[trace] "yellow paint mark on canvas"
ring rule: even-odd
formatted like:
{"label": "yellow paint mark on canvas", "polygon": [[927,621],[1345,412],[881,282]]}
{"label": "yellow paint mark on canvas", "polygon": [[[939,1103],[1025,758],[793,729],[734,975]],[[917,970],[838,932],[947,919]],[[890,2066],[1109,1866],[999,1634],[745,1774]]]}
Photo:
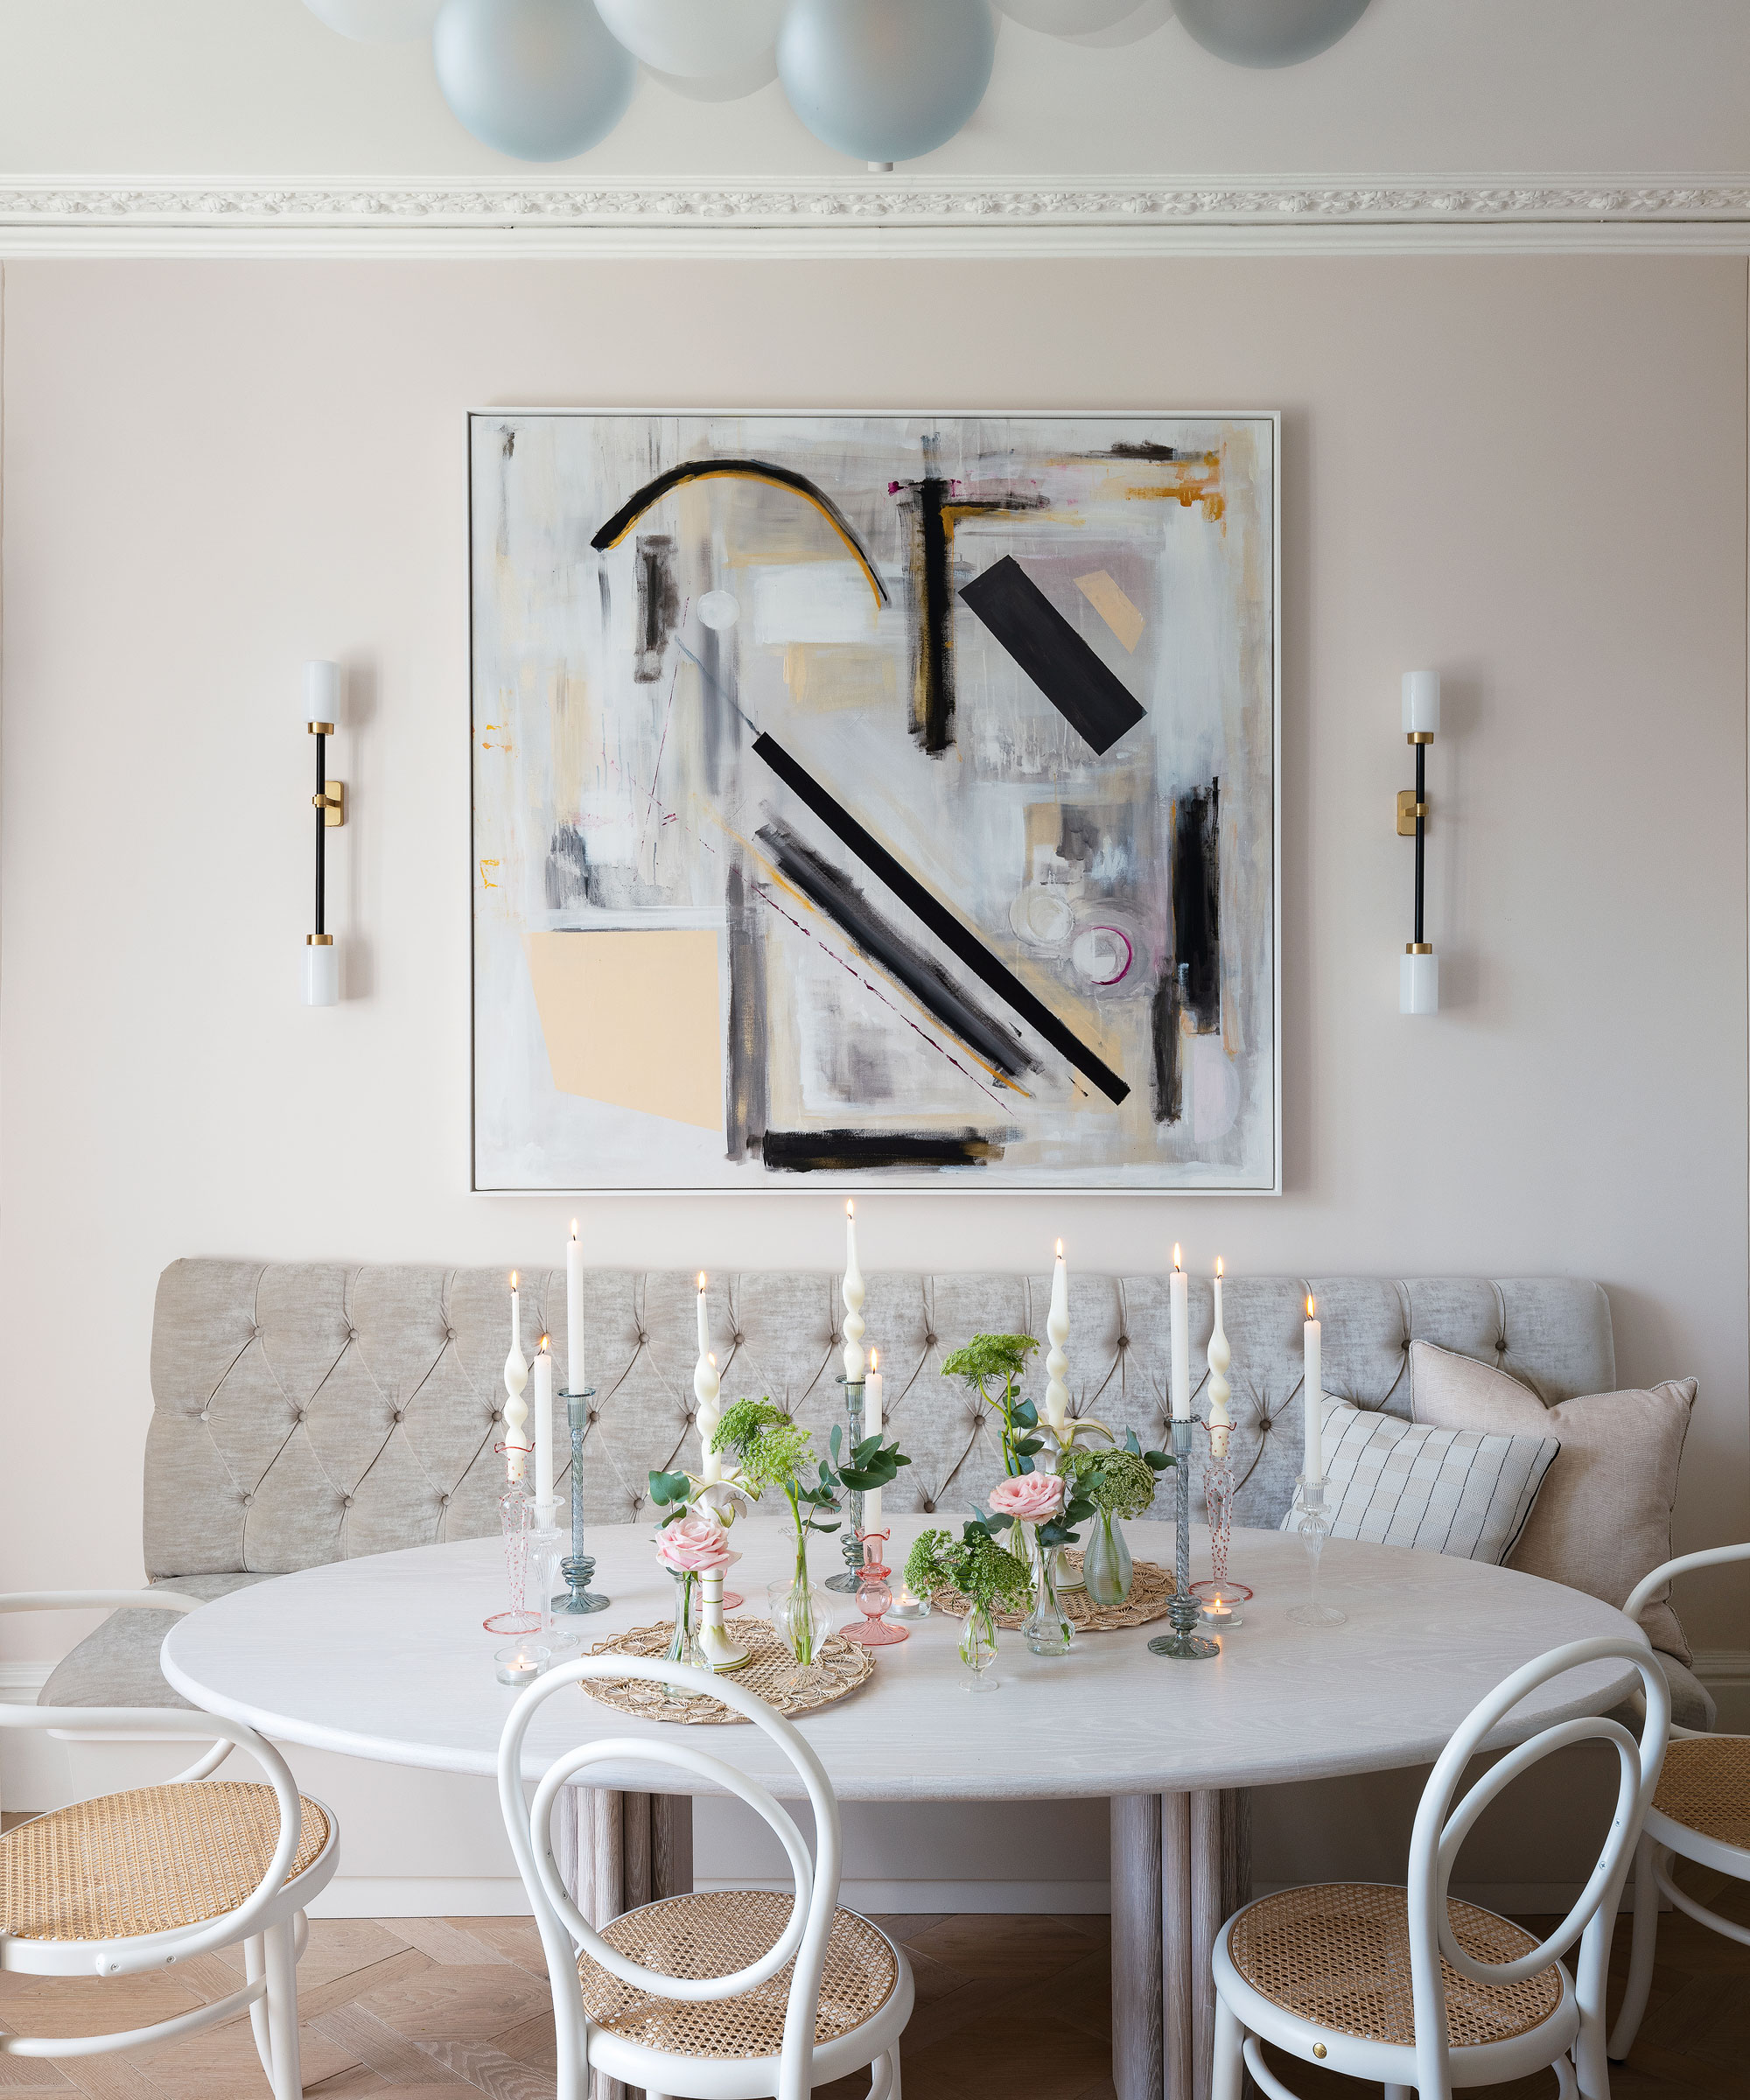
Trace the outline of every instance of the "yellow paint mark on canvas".
{"label": "yellow paint mark on canvas", "polygon": [[855,644],[794,642],[784,647],[783,674],[794,703],[817,710],[877,706],[897,699],[896,661],[891,653]]}
{"label": "yellow paint mark on canvas", "polygon": [[500,886],[490,878],[486,872],[487,869],[499,869],[501,864],[498,859],[482,858],[480,863],[482,887],[486,890],[497,890]]}
{"label": "yellow paint mark on canvas", "polygon": [[[486,750],[496,749],[507,752],[511,752],[512,746],[508,740],[508,726],[489,724],[484,725],[486,733],[482,740],[482,748]],[[495,746],[491,740],[494,734],[508,739]]]}
{"label": "yellow paint mark on canvas", "polygon": [[719,934],[714,928],[524,933],[524,945],[554,1083],[563,1092],[714,1131],[723,1130],[723,1060],[719,1004]]}
{"label": "yellow paint mark on canvas", "polygon": [[1143,615],[1107,570],[1103,570],[1074,578],[1076,586],[1116,637],[1127,653],[1134,653],[1145,625]]}

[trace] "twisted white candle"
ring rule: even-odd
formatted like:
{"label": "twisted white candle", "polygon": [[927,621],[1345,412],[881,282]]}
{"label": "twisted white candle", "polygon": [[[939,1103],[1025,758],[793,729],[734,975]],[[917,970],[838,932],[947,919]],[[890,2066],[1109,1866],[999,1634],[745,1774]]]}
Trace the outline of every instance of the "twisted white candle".
{"label": "twisted white candle", "polygon": [[520,1298],[517,1272],[512,1272],[510,1287],[512,1335],[503,1374],[508,1399],[503,1411],[508,1476],[512,1482],[523,1479],[525,1454],[522,1432],[529,1411],[522,1396],[529,1377],[528,1367],[520,1349]]}
{"label": "twisted white candle", "polygon": [[1063,1241],[1056,1241],[1055,1262],[1046,1332],[1052,1346],[1046,1358],[1047,1384],[1045,1404],[1047,1421],[1054,1431],[1061,1432],[1067,1420],[1068,1393],[1062,1378],[1068,1363],[1065,1347],[1069,1329],[1067,1278]]}
{"label": "twisted white candle", "polygon": [[719,1481],[723,1475],[722,1456],[710,1447],[722,1418],[718,1404],[720,1389],[715,1358],[709,1347],[706,1274],[698,1273],[696,1311],[698,1354],[694,1375],[694,1389],[702,1450],[702,1478],[708,1482]]}

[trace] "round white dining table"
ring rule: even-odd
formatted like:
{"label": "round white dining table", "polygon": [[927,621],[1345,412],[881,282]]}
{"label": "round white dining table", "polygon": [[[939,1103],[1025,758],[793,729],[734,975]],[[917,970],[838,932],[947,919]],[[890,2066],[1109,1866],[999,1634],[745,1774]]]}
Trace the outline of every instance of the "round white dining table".
{"label": "round white dining table", "polygon": [[[1119,2100],[1195,2100],[1208,2093],[1214,2006],[1208,1950],[1224,1914],[1247,1894],[1242,1790],[1271,1784],[1430,1762],[1480,1698],[1521,1664],[1562,1643],[1600,1634],[1639,1635],[1622,1614],[1580,1592],[1457,1557],[1338,1540],[1325,1546],[1324,1592],[1348,1623],[1307,1628],[1287,1615],[1307,1594],[1306,1556],[1297,1536],[1236,1530],[1229,1563],[1256,1593],[1214,1660],[1181,1662],[1146,1652],[1166,1624],[1080,1635],[1067,1656],[1033,1657],[1017,1632],[1000,1635],[994,1693],[970,1697],[953,1618],[913,1620],[906,1642],[877,1650],[873,1676],[850,1696],[799,1721],[844,1801],[1109,1797],[1112,1804],[1114,2076]],[[165,1677],[198,1707],[249,1724],[279,1741],[439,1771],[491,1775],[514,1691],[496,1682],[485,1619],[507,1603],[502,1544],[484,1538],[314,1566],[231,1593],[176,1621],[162,1648]],[[592,1528],[596,1590],[612,1598],[610,1610],[570,1623],[586,1644],[672,1615],[673,1584],[654,1559],[648,1525]],[[1491,1744],[1502,1746],[1555,1721],[1608,1709],[1636,1682],[1631,1667],[1609,1662],[1570,1673],[1530,1698]],[[527,1779],[593,1732],[654,1739],[674,1727],[603,1707],[580,1694],[548,1702],[526,1739]],[[729,1586],[763,1613],[766,1582],[788,1575],[793,1553],[779,1519],[757,1516],[737,1522]],[[702,1746],[785,1795],[797,1785],[774,1744],[750,1726],[709,1729]],[[631,1761],[591,1768],[598,1798],[662,1796],[682,1783],[674,1768]],[[1172,1528],[1140,1522],[1129,1530],[1137,1556],[1171,1566]],[[610,1915],[620,1898],[669,1892],[646,1872],[584,1907]],[[890,1521],[895,1566],[924,1526],[962,1520],[898,1516]],[[838,1568],[836,1537],[812,1549],[816,1580]],[[1208,1567],[1207,1536],[1193,1536],[1194,1568]]]}

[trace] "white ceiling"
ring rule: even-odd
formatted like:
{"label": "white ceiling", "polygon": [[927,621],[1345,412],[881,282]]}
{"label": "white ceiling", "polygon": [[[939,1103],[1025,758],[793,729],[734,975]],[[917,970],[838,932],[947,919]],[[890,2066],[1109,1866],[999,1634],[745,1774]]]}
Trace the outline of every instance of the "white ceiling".
{"label": "white ceiling", "polygon": [[[1243,72],[1207,56],[1172,22],[1124,46],[1082,49],[1004,23],[984,108],[957,139],[900,174],[984,180],[1136,177],[1729,174],[1750,169],[1750,0],[1376,0],[1351,35],[1316,60],[1277,73]],[[463,133],[438,97],[425,46],[365,46],[326,31],[298,0],[0,0],[0,178],[82,177],[563,183],[813,178],[860,172],[812,139],[774,86],[741,102],[711,105],[681,99],[646,79],[619,130],[588,156],[540,170],[501,158]],[[1166,0],[1144,0],[1143,22],[1165,12]]]}

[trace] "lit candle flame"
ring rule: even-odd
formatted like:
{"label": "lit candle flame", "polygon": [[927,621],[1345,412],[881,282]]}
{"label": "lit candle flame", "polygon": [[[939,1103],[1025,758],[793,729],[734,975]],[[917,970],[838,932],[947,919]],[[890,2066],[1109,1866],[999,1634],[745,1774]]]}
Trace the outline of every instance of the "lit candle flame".
{"label": "lit candle flame", "polygon": [[1173,1268],[1176,1273],[1181,1267],[1181,1249],[1179,1243],[1175,1243],[1173,1250]]}
{"label": "lit candle flame", "polygon": [[538,1352],[544,1354],[550,1352],[550,1336],[544,1334],[540,1336],[538,1343]]}
{"label": "lit candle flame", "polygon": [[1315,1299],[1310,1293],[1306,1298],[1306,1319],[1310,1321],[1315,1317]]}
{"label": "lit candle flame", "polygon": [[700,1293],[704,1293],[706,1288],[707,1280],[705,1272],[702,1271],[698,1273],[697,1288]]}
{"label": "lit candle flame", "polygon": [[1217,1256],[1215,1265],[1215,1272],[1217,1278],[1224,1278],[1224,1264],[1222,1257]]}
{"label": "lit candle flame", "polygon": [[854,1216],[854,1201],[848,1199],[845,1207],[846,1214],[848,1218]]}
{"label": "lit candle flame", "polygon": [[1055,1242],[1055,1251],[1057,1258],[1062,1259],[1064,1251],[1064,1242],[1060,1237]]}
{"label": "lit candle flame", "polygon": [[578,1221],[575,1218],[571,1221],[570,1236],[574,1242],[578,1238]]}
{"label": "lit candle flame", "polygon": [[510,1287],[513,1293],[516,1292],[518,1289],[518,1272],[512,1271],[510,1278]]}
{"label": "lit candle flame", "polygon": [[878,1365],[878,1348],[871,1348],[869,1362],[869,1369],[872,1374],[877,1371]]}

